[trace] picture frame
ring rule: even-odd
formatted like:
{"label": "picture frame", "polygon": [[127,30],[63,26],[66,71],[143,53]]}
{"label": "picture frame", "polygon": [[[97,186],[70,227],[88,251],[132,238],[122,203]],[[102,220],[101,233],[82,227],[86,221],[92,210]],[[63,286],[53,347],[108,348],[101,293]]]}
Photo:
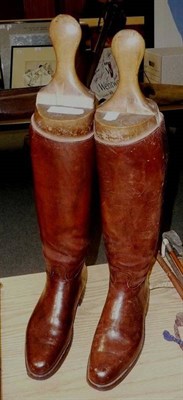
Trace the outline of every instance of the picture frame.
{"label": "picture frame", "polygon": [[1,65],[4,85],[4,89],[9,89],[10,87],[11,59],[11,48],[15,46],[41,46],[52,45],[51,40],[49,36],[49,27],[51,19],[38,19],[34,20],[20,20],[0,21],[0,49]]}
{"label": "picture frame", "polygon": [[11,67],[10,88],[18,88],[40,86],[44,86],[48,84],[52,78],[55,71],[56,63],[56,59],[55,52],[53,46],[12,46],[11,55]]}

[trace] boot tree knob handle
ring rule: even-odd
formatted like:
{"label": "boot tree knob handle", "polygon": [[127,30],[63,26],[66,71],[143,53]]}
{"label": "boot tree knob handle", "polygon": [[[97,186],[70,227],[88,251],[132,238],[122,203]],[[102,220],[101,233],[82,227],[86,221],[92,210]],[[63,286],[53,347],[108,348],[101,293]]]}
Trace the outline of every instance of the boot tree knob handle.
{"label": "boot tree knob handle", "polygon": [[156,129],[160,122],[161,117],[156,103],[150,99],[146,98],[141,91],[138,78],[139,68],[143,58],[145,49],[145,43],[143,38],[137,31],[129,29],[125,29],[118,32],[114,37],[112,41],[111,47],[119,72],[119,80],[117,88],[113,95],[111,97],[98,107],[95,116],[95,124],[97,135],[100,139],[115,143],[119,143],[134,140],[138,140]]}
{"label": "boot tree knob handle", "polygon": [[77,75],[75,67],[75,63],[76,53],[81,39],[82,33],[81,28],[76,19],[69,15],[65,14],[60,14],[51,20],[49,32],[55,52],[56,58],[56,69],[53,77],[50,83],[38,92],[36,104],[40,111],[40,106],[44,104],[52,105],[76,107],[80,106],[80,107],[92,109],[94,106],[94,95],[82,84]]}
{"label": "boot tree knob handle", "polygon": [[112,41],[111,47],[119,72],[119,82],[115,93],[104,105],[104,109],[129,114],[131,113],[136,114],[153,114],[158,111],[154,109],[154,105],[146,99],[141,91],[138,80],[138,76],[139,68],[143,58],[145,49],[145,42],[142,36],[137,31],[130,29],[125,29],[118,32],[114,37]]}
{"label": "boot tree knob handle", "polygon": [[51,21],[49,31],[51,40],[55,51],[56,57],[56,73],[55,77],[58,81],[64,79],[71,79],[70,73],[75,75],[75,60],[76,52],[78,48],[81,38],[81,29],[79,23],[72,17],[68,15],[59,15]]}
{"label": "boot tree knob handle", "polygon": [[138,77],[139,68],[144,55],[145,47],[145,43],[142,37],[137,31],[133,30],[128,30],[124,29],[115,35],[112,44],[112,51],[116,61],[118,67],[119,73],[119,77],[120,79],[119,84],[122,90],[136,89]]}

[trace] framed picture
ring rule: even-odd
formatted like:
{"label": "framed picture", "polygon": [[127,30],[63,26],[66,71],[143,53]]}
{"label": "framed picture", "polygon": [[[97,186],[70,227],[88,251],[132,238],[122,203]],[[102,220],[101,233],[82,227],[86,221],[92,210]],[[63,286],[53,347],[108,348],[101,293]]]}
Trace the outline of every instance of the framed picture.
{"label": "framed picture", "polygon": [[56,59],[54,50],[52,46],[13,46],[11,54],[11,71],[10,88],[18,88],[38,86],[42,86],[47,85],[50,81],[55,71],[56,63]]}
{"label": "framed picture", "polygon": [[9,89],[10,87],[11,58],[11,48],[15,46],[39,46],[52,45],[51,40],[49,36],[49,31],[50,19],[48,20],[20,20],[0,21],[0,51],[2,72],[4,85],[4,89]]}

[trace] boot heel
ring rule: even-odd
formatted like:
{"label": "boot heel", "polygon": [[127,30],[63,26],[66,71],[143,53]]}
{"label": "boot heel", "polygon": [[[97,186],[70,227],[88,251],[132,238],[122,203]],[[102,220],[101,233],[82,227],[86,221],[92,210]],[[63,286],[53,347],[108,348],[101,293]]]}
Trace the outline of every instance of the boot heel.
{"label": "boot heel", "polygon": [[82,286],[83,286],[80,298],[78,304],[79,307],[82,303],[85,293],[86,289],[87,277],[88,273],[87,275],[87,269],[86,264],[83,268],[82,275]]}

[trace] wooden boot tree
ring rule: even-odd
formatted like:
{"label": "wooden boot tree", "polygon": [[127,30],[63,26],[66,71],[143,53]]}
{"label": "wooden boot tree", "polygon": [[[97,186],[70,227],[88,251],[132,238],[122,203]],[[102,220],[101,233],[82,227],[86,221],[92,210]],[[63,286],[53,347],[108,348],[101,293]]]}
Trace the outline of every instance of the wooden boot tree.
{"label": "wooden boot tree", "polygon": [[76,54],[81,38],[81,29],[79,23],[71,16],[61,14],[54,18],[50,25],[50,35],[56,56],[56,70],[52,80],[47,86],[42,88],[38,93],[36,103],[35,121],[46,133],[61,136],[71,137],[72,136],[81,136],[86,133],[86,130],[90,131],[93,120],[94,96],[79,80],[75,69],[75,60]]}
{"label": "wooden boot tree", "polygon": [[139,87],[138,78],[139,67],[143,58],[145,47],[144,39],[142,37],[137,31],[125,29],[117,33],[113,39],[112,44],[112,52],[116,61],[119,71],[119,83],[116,91],[111,98],[99,107],[98,107],[96,115],[96,127],[97,135],[101,137],[101,139],[110,141],[114,143],[124,142],[138,139],[146,135],[157,127],[159,123],[160,117],[158,108],[155,102],[144,97]]}

